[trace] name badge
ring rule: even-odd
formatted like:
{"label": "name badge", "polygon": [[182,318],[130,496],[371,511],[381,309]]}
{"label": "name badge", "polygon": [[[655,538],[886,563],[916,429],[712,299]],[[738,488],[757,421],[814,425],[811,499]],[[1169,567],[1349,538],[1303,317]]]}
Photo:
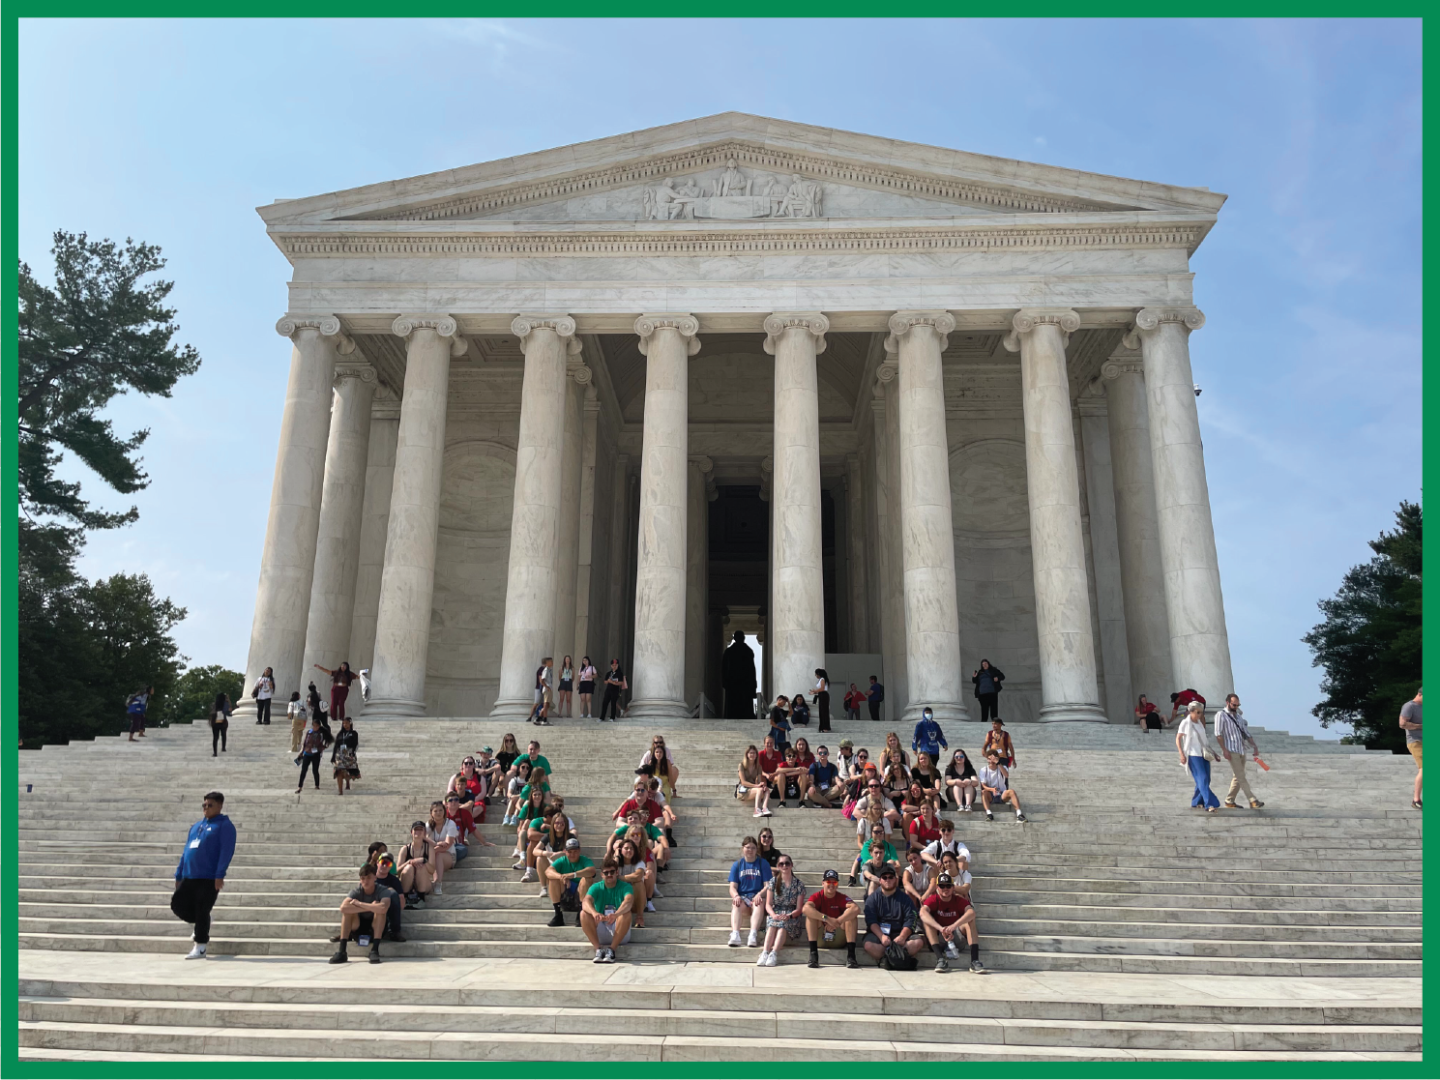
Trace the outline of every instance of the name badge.
{"label": "name badge", "polygon": [[614,906],[609,906],[607,905],[605,909],[605,915],[609,916],[615,914],[617,910]]}
{"label": "name badge", "polygon": [[882,923],[880,924],[882,935],[889,936],[891,931],[891,923]]}
{"label": "name badge", "polygon": [[200,838],[197,838],[190,841],[189,846],[190,849],[198,849],[201,842]]}

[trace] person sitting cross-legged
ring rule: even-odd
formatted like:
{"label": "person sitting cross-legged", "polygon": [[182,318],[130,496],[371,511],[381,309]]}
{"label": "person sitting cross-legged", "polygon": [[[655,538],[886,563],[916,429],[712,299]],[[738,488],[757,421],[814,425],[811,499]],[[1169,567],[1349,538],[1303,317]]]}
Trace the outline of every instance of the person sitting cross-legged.
{"label": "person sitting cross-legged", "polygon": [[847,951],[846,968],[859,968],[855,952],[857,927],[861,913],[861,907],[839,890],[839,875],[833,868],[824,872],[822,889],[812,894],[803,906],[809,950],[808,968],[820,967],[818,948],[823,945],[828,948],[838,948],[843,942]]}
{"label": "person sitting cross-legged", "polygon": [[992,804],[997,802],[1008,803],[1014,808],[1017,822],[1023,823],[1027,820],[1021,809],[1017,794],[1008,784],[1008,770],[1000,762],[998,752],[993,749],[987,752],[987,765],[980,770],[981,790],[982,803],[987,820],[993,821]]}
{"label": "person sitting cross-legged", "polygon": [[551,927],[565,926],[564,911],[576,911],[576,925],[581,925],[580,897],[588,891],[596,876],[595,866],[592,860],[581,854],[581,842],[576,836],[570,836],[564,843],[564,853],[550,859],[545,870],[545,877],[550,901],[554,909],[553,917],[547,925]]}
{"label": "person sitting cross-legged", "polygon": [[731,932],[728,943],[732,947],[740,947],[742,943],[741,928],[748,919],[749,925],[748,947],[756,947],[759,943],[758,937],[761,924],[765,917],[764,894],[773,877],[769,863],[760,857],[757,839],[748,835],[742,842],[741,857],[732,864],[728,878],[731,903]]}
{"label": "person sitting cross-legged", "polygon": [[581,926],[595,953],[593,963],[613,963],[616,959],[614,945],[628,945],[634,910],[634,889],[619,878],[619,865],[614,859],[607,859],[601,866],[601,880],[591,885],[582,900]]}
{"label": "person sitting cross-legged", "polygon": [[941,873],[936,882],[936,891],[923,902],[920,909],[920,918],[932,950],[937,958],[935,969],[939,973],[949,970],[947,953],[958,957],[958,936],[963,933],[970,947],[972,972],[981,973],[985,970],[979,959],[978,936],[974,909],[967,897],[960,894],[950,874]]}
{"label": "person sitting cross-legged", "polygon": [[919,916],[913,901],[899,886],[899,880],[894,866],[886,863],[879,872],[879,889],[870,893],[865,902],[864,917],[867,930],[862,947],[882,969],[890,969],[896,961],[903,959],[896,946],[911,958],[919,954],[925,943],[924,936],[916,934]]}
{"label": "person sitting cross-legged", "polygon": [[340,904],[341,921],[339,949],[329,960],[333,965],[348,962],[347,946],[350,939],[356,939],[361,946],[369,945],[369,961],[373,964],[380,963],[380,936],[384,929],[389,908],[399,900],[394,891],[376,884],[376,867],[368,862],[359,869],[359,883]]}

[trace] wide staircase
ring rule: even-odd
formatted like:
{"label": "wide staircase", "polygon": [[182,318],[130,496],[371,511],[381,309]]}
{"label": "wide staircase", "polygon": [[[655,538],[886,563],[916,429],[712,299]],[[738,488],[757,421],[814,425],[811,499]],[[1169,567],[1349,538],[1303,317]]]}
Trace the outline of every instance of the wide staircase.
{"label": "wide staircase", "polygon": [[[806,969],[804,945],[783,951],[779,968],[755,968],[756,949],[729,947],[728,865],[761,824],[733,800],[736,762],[762,732],[753,722],[706,720],[654,726],[572,719],[541,728],[469,720],[359,723],[361,780],[342,798],[328,779],[296,796],[288,724],[232,726],[229,752],[213,759],[205,724],[156,730],[137,744],[115,737],[21,754],[19,824],[20,1040],[23,1059],[343,1058],[744,1060],[821,1058],[837,1051],[857,1060],[972,1057],[1018,1059],[1419,1059],[1422,815],[1409,808],[1410,759],[1262,730],[1255,733],[1271,770],[1252,779],[1266,808],[1207,815],[1188,808],[1190,786],[1170,736],[1102,726],[1028,725],[1013,730],[1019,764],[1011,776],[1028,816],[947,813],[973,854],[982,957],[990,973],[914,971],[845,970],[843,952],[822,952],[822,969]],[[550,904],[511,867],[514,835],[492,805],[482,847],[446,876],[444,895],[405,916],[406,943],[383,945],[384,964],[328,965],[337,912],[372,839],[397,849],[466,753],[499,744],[504,730],[539,739],[590,855],[597,851],[653,731],[663,731],[681,769],[676,856],[660,879],[661,898],[615,966],[596,966],[578,927],[549,928]],[[240,841],[217,907],[208,961],[184,962],[190,930],[167,907],[183,839],[206,790],[221,789]],[[837,812],[791,806],[766,820],[808,887],[830,866],[847,875],[855,828]],[[803,733],[834,750],[847,735],[876,755],[891,724],[836,722],[833,734]],[[952,725],[949,742],[976,754],[985,736],[981,724]]]}

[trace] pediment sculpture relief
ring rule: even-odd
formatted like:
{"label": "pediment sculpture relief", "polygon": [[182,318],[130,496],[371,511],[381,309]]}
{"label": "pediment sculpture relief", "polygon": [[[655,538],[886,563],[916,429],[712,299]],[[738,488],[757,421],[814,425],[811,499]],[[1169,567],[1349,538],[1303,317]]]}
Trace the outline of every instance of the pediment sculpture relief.
{"label": "pediment sculpture relief", "polygon": [[823,216],[821,184],[792,173],[788,180],[778,177],[758,178],[745,175],[732,157],[715,178],[702,187],[692,175],[681,181],[669,176],[657,186],[645,188],[641,212],[644,220],[684,220],[707,219],[732,220],[760,218],[818,218]]}

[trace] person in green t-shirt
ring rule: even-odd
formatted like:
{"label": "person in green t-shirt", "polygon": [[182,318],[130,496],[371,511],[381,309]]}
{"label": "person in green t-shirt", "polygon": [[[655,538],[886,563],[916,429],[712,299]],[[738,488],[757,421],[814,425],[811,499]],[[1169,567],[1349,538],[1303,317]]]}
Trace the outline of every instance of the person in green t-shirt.
{"label": "person in green t-shirt", "polygon": [[[564,911],[566,906],[577,911],[577,926],[582,924],[578,911],[580,904],[579,898],[587,893],[594,881],[596,873],[594,862],[581,854],[581,844],[578,838],[572,836],[564,843],[564,855],[551,858],[545,872],[548,894],[554,908],[554,915],[547,925],[551,927],[565,926]],[[567,893],[571,900],[566,901]]]}
{"label": "person in green t-shirt", "polygon": [[531,740],[528,745],[526,753],[521,755],[514,760],[507,773],[512,777],[518,775],[518,767],[522,762],[528,763],[534,768],[543,768],[547,776],[553,775],[553,771],[547,758],[540,754],[540,743],[536,740]]}
{"label": "person in green t-shirt", "polygon": [[613,963],[616,959],[613,944],[628,945],[634,907],[634,894],[631,885],[619,879],[619,867],[614,859],[606,859],[601,868],[601,881],[590,886],[582,901],[581,926],[595,951],[593,963]]}

